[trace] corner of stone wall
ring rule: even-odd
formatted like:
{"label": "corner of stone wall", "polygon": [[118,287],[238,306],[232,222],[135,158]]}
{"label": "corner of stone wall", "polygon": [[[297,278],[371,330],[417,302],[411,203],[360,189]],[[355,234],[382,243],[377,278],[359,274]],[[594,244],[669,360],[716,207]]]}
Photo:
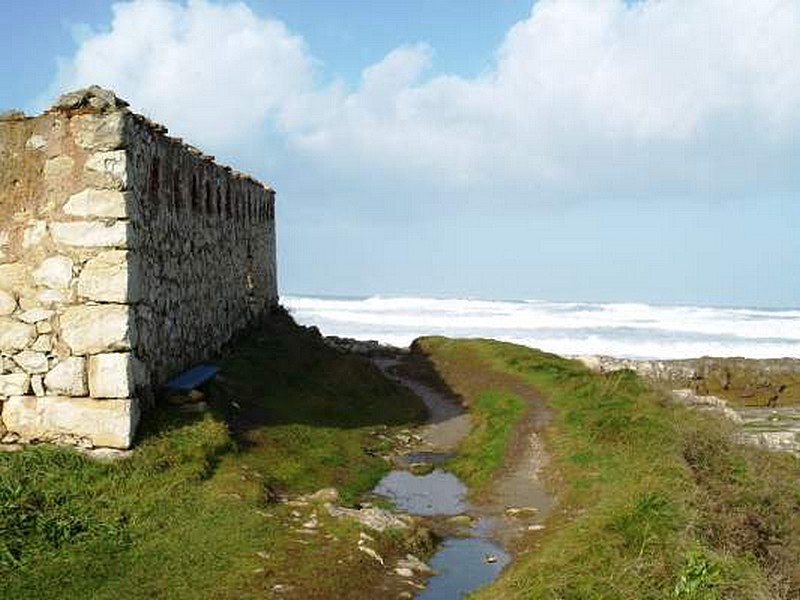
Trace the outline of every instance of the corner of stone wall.
{"label": "corner of stone wall", "polygon": [[[78,101],[75,105],[57,106],[38,118],[12,123],[0,122],[0,135],[5,143],[0,160],[0,178],[15,175],[3,172],[28,168],[39,175],[26,181],[23,188],[4,186],[0,193],[0,440],[4,443],[46,441],[124,448],[131,446],[140,414],[137,389],[147,389],[148,379],[143,364],[135,357],[136,331],[132,312],[139,299],[137,258],[130,230],[130,217],[137,204],[128,188],[126,131],[131,115],[121,106]],[[15,210],[3,214],[2,207],[11,207]]]}

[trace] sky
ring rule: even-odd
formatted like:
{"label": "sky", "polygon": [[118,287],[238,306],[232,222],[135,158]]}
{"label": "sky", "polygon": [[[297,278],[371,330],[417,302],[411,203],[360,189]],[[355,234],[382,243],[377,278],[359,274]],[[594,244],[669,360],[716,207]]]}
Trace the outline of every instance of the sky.
{"label": "sky", "polygon": [[55,2],[51,0],[0,0],[0,107],[41,111],[61,92],[95,83],[112,88],[140,111],[219,159],[269,182],[278,192],[279,283],[282,293],[357,296],[373,294],[781,307],[800,307],[800,3],[795,0],[486,0],[247,0],[156,0]]}

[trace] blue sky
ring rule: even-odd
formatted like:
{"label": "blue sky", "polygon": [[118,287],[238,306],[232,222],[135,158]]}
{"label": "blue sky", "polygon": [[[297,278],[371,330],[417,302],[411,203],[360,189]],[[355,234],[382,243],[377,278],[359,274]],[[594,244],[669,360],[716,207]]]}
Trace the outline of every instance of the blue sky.
{"label": "blue sky", "polygon": [[787,307],[800,305],[800,86],[800,6],[793,0],[623,2],[619,0],[466,1],[430,0],[233,2],[144,0],[116,4],[94,0],[66,3],[0,0],[0,106],[37,110],[64,89],[96,82],[113,88],[139,109],[210,153],[271,183],[279,192],[279,255],[282,292],[348,295],[411,294],[566,300],[605,300]]}

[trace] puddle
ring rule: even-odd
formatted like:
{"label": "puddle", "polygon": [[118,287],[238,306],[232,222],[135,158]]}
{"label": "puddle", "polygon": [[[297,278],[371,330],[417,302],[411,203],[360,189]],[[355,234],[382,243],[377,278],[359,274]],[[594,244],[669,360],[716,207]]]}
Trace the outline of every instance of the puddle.
{"label": "puddle", "polygon": [[456,477],[451,473],[436,468],[430,474],[417,476],[405,471],[392,471],[382,479],[374,489],[375,494],[389,498],[399,510],[412,514],[422,516],[455,515],[463,513],[469,508],[464,499],[467,492],[466,486]]}
{"label": "puddle", "polygon": [[[495,482],[496,503],[471,506],[466,500],[467,486],[455,476],[439,467],[454,457],[459,441],[470,431],[470,416],[450,398],[415,380],[399,376],[391,369],[399,362],[394,359],[375,359],[375,363],[385,375],[407,387],[424,401],[429,411],[429,422],[420,431],[422,441],[418,449],[396,458],[401,468],[423,463],[436,467],[430,473],[416,475],[404,470],[394,470],[384,477],[373,490],[375,494],[390,499],[398,510],[417,516],[430,517],[441,526],[446,536],[429,563],[437,573],[427,581],[427,587],[414,597],[420,600],[455,600],[494,580],[512,559],[502,546],[527,525],[532,519],[509,519],[505,513],[506,507],[535,504],[533,522],[541,522],[551,504],[537,475],[536,466],[542,464],[543,449],[537,437],[532,435],[530,444],[519,456],[523,468],[518,465]],[[446,523],[449,516],[468,514],[473,518],[454,534],[452,522]]]}
{"label": "puddle", "polygon": [[[510,561],[510,556],[496,545],[485,539],[477,538],[450,538],[445,541],[430,562],[431,566],[438,574],[430,579],[427,588],[415,597],[419,600],[453,600],[462,597],[469,592],[494,580]],[[486,562],[491,556],[496,562]]]}

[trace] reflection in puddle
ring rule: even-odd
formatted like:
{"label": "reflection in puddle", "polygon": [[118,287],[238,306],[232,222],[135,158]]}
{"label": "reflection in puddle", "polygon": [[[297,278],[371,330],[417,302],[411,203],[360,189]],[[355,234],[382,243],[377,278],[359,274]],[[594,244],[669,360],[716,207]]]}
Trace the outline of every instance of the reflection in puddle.
{"label": "reflection in puddle", "polygon": [[[475,538],[449,538],[443,543],[431,560],[431,566],[438,574],[429,580],[427,588],[416,596],[417,600],[454,600],[460,598],[467,593],[494,580],[500,572],[510,561],[510,556],[500,548],[485,539]],[[487,562],[487,557],[493,557],[494,562]]]}
{"label": "reflection in puddle", "polygon": [[374,493],[391,499],[397,508],[411,514],[424,516],[445,515],[454,515],[459,514],[467,510],[468,506],[464,499],[467,489],[465,485],[451,473],[437,469],[426,475],[416,476],[408,472],[402,471],[392,471],[382,479],[374,489]]}

